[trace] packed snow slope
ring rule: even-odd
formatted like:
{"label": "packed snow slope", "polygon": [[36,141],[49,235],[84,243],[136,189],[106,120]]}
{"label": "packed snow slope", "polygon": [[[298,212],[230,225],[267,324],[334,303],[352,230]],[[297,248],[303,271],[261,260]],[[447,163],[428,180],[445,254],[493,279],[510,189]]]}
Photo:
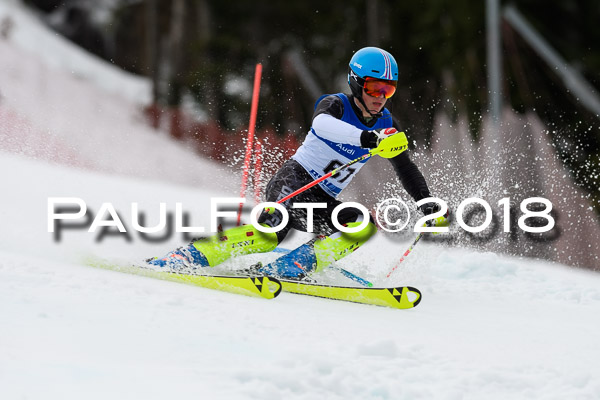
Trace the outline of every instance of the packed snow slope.
{"label": "packed snow slope", "polygon": [[[391,279],[384,278],[410,243],[381,234],[341,262],[341,266],[382,286],[413,285],[423,291],[423,300],[415,310],[396,310],[320,299],[284,293],[274,300],[257,299],[88,267],[85,260],[94,257],[130,263],[165,253],[187,241],[177,234],[151,244],[132,229],[132,202],[148,216],[145,226],[157,223],[160,201],[172,212],[179,201],[190,216],[189,225],[209,227],[208,207],[211,197],[235,197],[238,178],[185,150],[185,144],[169,141],[165,134],[147,129],[139,111],[148,95],[148,84],[94,60],[41,26],[18,0],[0,1],[0,19],[9,16],[14,23],[10,36],[0,44],[0,399],[192,399],[600,399],[600,348],[597,343],[600,308],[600,277],[594,273],[542,262],[442,247],[422,241]],[[83,227],[61,231],[60,240],[48,231],[48,197],[78,197],[95,217],[105,201],[113,204],[129,231],[129,236],[99,236]],[[220,270],[236,269],[258,260],[271,260],[276,254],[247,256],[227,263]],[[323,281],[350,284],[345,278],[332,271],[317,276]],[[290,248],[306,240],[306,234],[295,234],[282,245]]]}
{"label": "packed snow slope", "polygon": [[[598,319],[600,312],[600,277],[594,273],[536,261],[512,259],[493,254],[438,247],[420,242],[403,267],[388,282],[385,275],[409,243],[399,243],[380,235],[342,262],[343,266],[382,285],[412,284],[423,292],[423,302],[413,310],[399,310],[320,299],[284,293],[274,300],[258,299],[87,267],[83,260],[90,255],[132,261],[159,254],[182,243],[178,236],[157,244],[146,243],[132,230],[130,243],[118,236],[106,236],[98,243],[95,235],[83,229],[64,231],[58,243],[47,230],[47,197],[80,197],[95,214],[103,202],[111,202],[130,228],[130,204],[136,201],[149,216],[148,225],[156,222],[158,202],[165,201],[171,210],[178,201],[190,212],[193,225],[210,226],[206,208],[208,198],[227,194],[70,169],[1,152],[2,189],[0,219],[0,398],[89,399],[117,398],[314,399],[600,399]],[[256,259],[249,256],[228,264],[232,269]],[[330,274],[325,278],[347,284],[346,278]],[[304,240],[299,234],[289,243]]]}

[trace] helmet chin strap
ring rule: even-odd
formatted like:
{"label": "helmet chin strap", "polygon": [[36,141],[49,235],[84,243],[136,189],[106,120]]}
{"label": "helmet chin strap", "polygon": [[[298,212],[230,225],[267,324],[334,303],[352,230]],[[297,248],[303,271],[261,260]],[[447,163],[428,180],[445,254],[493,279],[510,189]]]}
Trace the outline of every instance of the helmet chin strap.
{"label": "helmet chin strap", "polygon": [[374,114],[369,110],[364,101],[362,95],[361,96],[357,98],[361,104],[366,112],[374,118],[378,118],[382,116],[383,114],[382,112],[378,112]]}

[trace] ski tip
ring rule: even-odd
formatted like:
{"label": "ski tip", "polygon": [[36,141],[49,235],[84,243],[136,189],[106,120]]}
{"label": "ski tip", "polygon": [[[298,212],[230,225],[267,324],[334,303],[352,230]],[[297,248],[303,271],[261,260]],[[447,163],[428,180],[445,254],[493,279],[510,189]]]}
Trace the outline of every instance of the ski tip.
{"label": "ski tip", "polygon": [[[421,302],[422,298],[422,293],[417,288],[409,286],[407,286],[406,289],[406,297],[408,301],[412,303],[412,307],[414,308],[415,307]],[[411,299],[412,296],[412,301]]]}
{"label": "ski tip", "polygon": [[387,289],[391,295],[395,300],[393,307],[403,309],[414,308],[420,303],[422,299],[422,295],[420,291],[416,288],[409,286],[399,287],[391,288]]}

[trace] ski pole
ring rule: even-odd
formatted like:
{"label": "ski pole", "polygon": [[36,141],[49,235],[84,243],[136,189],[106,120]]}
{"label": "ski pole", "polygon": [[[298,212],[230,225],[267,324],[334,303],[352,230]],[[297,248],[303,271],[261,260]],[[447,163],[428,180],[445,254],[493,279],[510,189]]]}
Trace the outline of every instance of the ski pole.
{"label": "ski pole", "polygon": [[373,287],[373,283],[370,282],[346,270],[342,268],[335,266],[329,266],[343,275],[356,282],[366,287]]}
{"label": "ski pole", "polygon": [[[393,272],[397,269],[407,256],[408,256],[415,246],[423,236],[423,232],[420,232],[417,236],[414,241],[390,272],[388,273],[386,277],[389,278]],[[435,226],[444,227],[448,225],[449,211],[447,211],[445,215],[436,218],[429,221],[434,221],[429,224],[424,224],[423,227],[427,226],[432,227],[430,226]],[[437,234],[434,231],[433,234]]]}
{"label": "ski pole", "polygon": [[403,152],[407,149],[408,145],[407,139],[403,131],[396,134],[391,136],[390,136],[383,140],[377,148],[371,150],[367,153],[333,170],[319,178],[298,189],[285,197],[277,201],[277,203],[282,203],[316,185],[324,180],[337,174],[351,166],[357,163],[365,160],[375,155],[378,155],[384,158],[391,158],[396,156]]}
{"label": "ski pole", "polygon": [[387,275],[386,278],[389,278],[394,271],[399,267],[406,257],[410,254],[414,247],[422,237],[424,233],[419,233],[412,244],[411,245],[406,251],[397,263]]}
{"label": "ski pole", "polygon": [[281,199],[276,202],[278,203],[282,203],[299,194],[307,190],[321,182],[326,179],[335,175],[349,167],[354,164],[367,159],[374,154],[370,152],[344,165],[333,170],[319,178],[314,180],[306,185],[300,188],[288,195]]}

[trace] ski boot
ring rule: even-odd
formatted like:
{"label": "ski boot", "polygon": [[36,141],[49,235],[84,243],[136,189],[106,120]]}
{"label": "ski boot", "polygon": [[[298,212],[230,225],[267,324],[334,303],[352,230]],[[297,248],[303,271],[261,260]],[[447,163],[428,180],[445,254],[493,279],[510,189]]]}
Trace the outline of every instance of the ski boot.
{"label": "ski boot", "polygon": [[264,233],[258,230],[251,225],[244,225],[220,232],[216,235],[209,237],[195,240],[187,246],[178,249],[161,258],[156,257],[146,261],[150,264],[161,267],[168,267],[175,270],[192,268],[213,267],[220,264],[233,256],[235,256],[272,251],[278,244],[276,233]]}
{"label": "ski boot", "polygon": [[186,247],[182,247],[168,253],[163,258],[156,257],[146,260],[147,263],[151,265],[163,268],[169,268],[176,271],[195,269],[199,267],[205,267],[209,266],[207,258],[191,244]]}
{"label": "ski boot", "polygon": [[279,278],[297,280],[307,280],[307,275],[315,269],[316,262],[316,258],[314,254],[313,244],[314,240],[299,247],[287,254],[266,265],[259,262],[247,268],[240,270],[240,273],[244,275],[255,276],[265,275]]}
{"label": "ski boot", "polygon": [[[311,273],[320,271],[339,260],[350,254],[362,245],[376,232],[376,227],[371,221],[365,228],[358,232],[354,233],[348,233],[336,232],[328,236],[321,236],[306,243],[268,264],[267,265],[253,266],[253,272],[257,274],[263,274],[277,278],[297,280],[307,280],[307,276]],[[359,226],[360,222],[353,222],[346,225],[349,227]]]}
{"label": "ski boot", "polygon": [[[358,232],[354,233],[350,233],[336,232],[328,236],[321,236],[306,243],[266,265],[256,265],[252,267],[252,273],[266,275],[284,279],[303,280],[309,280],[308,275],[313,272],[321,271],[328,266],[352,253],[366,242],[378,230],[371,221],[365,228]],[[350,227],[359,225],[361,222],[352,222],[346,225]]]}
{"label": "ski boot", "polygon": [[317,260],[314,249],[314,244],[315,240],[311,240],[310,242],[306,243],[268,264],[260,267],[257,271],[258,273],[279,278],[298,280],[302,280],[306,278],[308,274],[316,270],[317,264]]}

